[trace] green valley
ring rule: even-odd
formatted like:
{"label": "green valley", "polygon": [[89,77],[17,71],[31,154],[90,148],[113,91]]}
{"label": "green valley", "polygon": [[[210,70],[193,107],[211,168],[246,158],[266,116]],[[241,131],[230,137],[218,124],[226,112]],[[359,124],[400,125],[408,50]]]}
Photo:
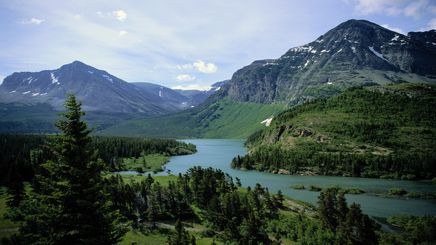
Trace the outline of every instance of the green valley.
{"label": "green valley", "polygon": [[280,104],[263,104],[244,102],[237,102],[226,99],[211,99],[208,103],[204,104],[197,108],[175,114],[161,117],[130,120],[113,126],[97,133],[107,135],[141,136],[156,137],[167,137],[190,138],[194,137],[215,138],[244,138],[265,126],[260,123],[264,120],[286,109],[286,105]]}

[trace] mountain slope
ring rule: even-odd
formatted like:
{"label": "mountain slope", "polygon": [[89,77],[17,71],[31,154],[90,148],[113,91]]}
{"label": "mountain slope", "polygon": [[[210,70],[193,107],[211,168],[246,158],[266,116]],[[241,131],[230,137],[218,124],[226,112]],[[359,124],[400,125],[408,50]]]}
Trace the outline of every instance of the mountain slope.
{"label": "mountain slope", "polygon": [[173,108],[178,108],[181,110],[189,108],[193,105],[190,101],[190,98],[187,97],[178,91],[162,86],[157,84],[142,82],[134,82],[136,83],[131,83],[142,90],[146,91],[145,92],[153,94],[155,96],[159,96],[166,104],[175,107]]}
{"label": "mountain slope", "polygon": [[232,77],[227,93],[229,98],[238,101],[246,101],[262,103],[282,103],[297,104],[309,99],[336,94],[348,87],[374,82],[381,84],[403,81],[416,82],[436,82],[436,42],[433,31],[422,33],[412,33],[408,36],[393,32],[378,25],[364,20],[349,20],[339,25],[309,44],[293,48],[278,59],[259,60],[237,71]]}
{"label": "mountain slope", "polygon": [[286,105],[271,105],[245,102],[243,103],[225,99],[217,99],[215,95],[213,96],[197,107],[174,114],[158,117],[128,120],[105,129],[99,132],[99,134],[108,135],[138,136],[159,137],[165,137],[170,138],[174,137],[183,138],[199,137],[214,138],[244,138],[253,132],[263,127],[261,122],[267,118],[272,116],[285,109]]}
{"label": "mountain slope", "polygon": [[295,107],[280,114],[273,120],[271,126],[250,136],[246,143],[249,148],[250,155],[236,158],[233,162],[234,167],[286,173],[336,175],[374,177],[383,176],[395,178],[431,178],[436,176],[436,127],[434,123],[436,116],[436,86],[421,84],[397,84],[399,85],[378,86],[350,89],[338,96],[325,99],[321,99]]}
{"label": "mountain slope", "polygon": [[[97,69],[78,61],[71,63],[54,70],[49,70],[38,72],[17,72],[5,78],[0,87],[0,131],[11,133],[37,133],[52,132],[56,130],[53,124],[59,112],[63,110],[63,104],[67,93],[74,93],[82,103],[83,109],[87,112],[86,119],[99,130],[128,119],[157,116],[180,111],[198,105],[198,102],[193,102],[191,97],[185,96],[174,90],[159,85],[148,83],[128,83],[102,70]],[[207,91],[201,102],[216,91]]]}
{"label": "mountain slope", "polygon": [[0,88],[1,97],[0,102],[5,103],[17,102],[31,104],[46,103],[50,105],[56,110],[62,110],[64,101],[66,97],[66,93],[74,93],[83,104],[83,109],[87,111],[95,111],[115,113],[140,113],[146,115],[161,115],[181,109],[178,106],[166,103],[162,98],[146,90],[140,89],[134,85],[126,82],[110,74],[105,71],[94,68],[78,61],[65,65],[58,69],[38,72],[23,72],[15,73],[5,78]]}

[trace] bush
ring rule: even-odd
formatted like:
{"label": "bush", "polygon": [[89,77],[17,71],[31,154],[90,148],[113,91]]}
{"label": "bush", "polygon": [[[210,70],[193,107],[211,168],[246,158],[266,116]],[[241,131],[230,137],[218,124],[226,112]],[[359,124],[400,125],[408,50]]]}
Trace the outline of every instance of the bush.
{"label": "bush", "polygon": [[388,194],[389,192],[389,195],[403,196],[407,194],[407,191],[401,188],[390,188]]}
{"label": "bush", "polygon": [[301,184],[295,184],[290,187],[297,190],[301,190],[305,189],[305,186]]}

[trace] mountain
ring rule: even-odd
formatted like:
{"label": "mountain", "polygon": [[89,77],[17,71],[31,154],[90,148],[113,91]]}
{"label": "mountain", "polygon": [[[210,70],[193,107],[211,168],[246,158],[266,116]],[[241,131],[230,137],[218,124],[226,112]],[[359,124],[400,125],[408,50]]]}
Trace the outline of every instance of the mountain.
{"label": "mountain", "polygon": [[292,48],[278,59],[272,59],[256,61],[234,73],[231,80],[222,85],[219,90],[204,103],[193,109],[180,113],[149,119],[138,119],[127,121],[109,128],[101,133],[116,134],[147,135],[171,137],[218,137],[237,138],[246,137],[265,124],[269,124],[272,117],[285,108],[318,98],[336,95],[351,87],[375,84],[387,84],[411,82],[436,83],[436,48],[435,31],[421,32],[411,32],[407,36],[397,33],[365,20],[349,20],[339,25],[313,41],[303,46]]}
{"label": "mountain", "polygon": [[436,160],[436,126],[434,122],[436,115],[436,85],[420,84],[403,83],[380,86],[374,86],[349,89],[338,96],[317,100],[297,106],[282,113],[273,119],[270,126],[250,136],[246,143],[250,153],[243,157],[234,158],[233,167],[294,174],[359,176],[366,177],[378,177],[410,179],[419,178],[432,178],[436,176],[436,168],[434,164]]}
{"label": "mountain", "polygon": [[[63,105],[67,93],[74,93],[83,104],[83,108],[87,113],[86,118],[92,126],[99,130],[128,119],[156,116],[180,111],[198,105],[198,102],[192,102],[192,99],[164,86],[148,83],[129,83],[112,75],[105,71],[94,68],[79,61],[75,61],[58,69],[35,72],[17,72],[5,78],[0,87],[0,132],[19,132],[30,133],[51,132],[55,131],[53,123],[57,118],[58,113],[64,109]],[[212,93],[208,93],[204,99]]]}
{"label": "mountain", "polygon": [[205,91],[199,90],[182,90],[178,89],[174,90],[176,91],[188,98],[191,104],[195,106],[200,104],[203,102],[210,96],[221,89],[224,85],[228,83],[229,80],[226,80],[212,84],[210,89]]}
{"label": "mountain", "polygon": [[158,96],[163,100],[164,100],[167,105],[169,105],[173,106],[182,110],[193,107],[194,105],[195,104],[191,103],[190,98],[184,95],[178,91],[156,84],[144,82],[134,82],[136,83],[131,83],[142,90],[146,91],[145,92],[153,94],[154,96]]}
{"label": "mountain", "polygon": [[73,63],[65,65],[55,70],[49,70],[38,72],[17,72],[5,78],[0,88],[1,97],[0,102],[5,103],[17,102],[29,104],[47,103],[56,110],[62,110],[64,101],[67,93],[74,93],[83,104],[83,109],[87,111],[97,111],[111,113],[139,113],[147,116],[160,115],[180,110],[180,106],[171,103],[167,103],[163,98],[145,89],[140,89],[134,85],[120,79],[112,75],[105,71],[97,69],[78,61],[74,61]]}
{"label": "mountain", "polygon": [[346,88],[367,83],[373,83],[383,84],[401,82],[436,82],[436,46],[435,31],[411,33],[407,36],[397,33],[365,20],[349,20],[339,25],[318,38],[314,41],[302,46],[292,48],[278,59],[259,60],[237,71],[232,77],[227,93],[228,97],[237,101],[247,101],[261,103],[280,103],[297,104],[316,97],[337,94]]}

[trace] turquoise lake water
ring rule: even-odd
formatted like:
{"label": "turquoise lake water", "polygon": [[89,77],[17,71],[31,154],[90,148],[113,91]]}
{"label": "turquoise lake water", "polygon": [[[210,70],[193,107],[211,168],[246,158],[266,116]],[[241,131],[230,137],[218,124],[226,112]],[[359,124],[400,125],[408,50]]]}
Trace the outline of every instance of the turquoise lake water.
{"label": "turquoise lake water", "polygon": [[[257,182],[268,188],[270,192],[276,192],[280,189],[285,195],[295,199],[316,204],[319,193],[305,190],[296,190],[291,188],[292,184],[315,185],[320,187],[337,186],[348,188],[355,187],[365,190],[367,193],[359,195],[346,195],[349,204],[353,202],[359,203],[366,214],[376,217],[387,217],[395,214],[432,215],[436,215],[436,200],[410,199],[402,199],[377,196],[375,193],[382,193],[386,192],[391,188],[402,188],[408,191],[431,192],[436,191],[436,184],[433,184],[429,181],[411,181],[391,180],[345,177],[310,176],[277,175],[263,172],[238,170],[230,168],[230,163],[233,158],[238,155],[242,155],[246,153],[246,148],[243,146],[244,140],[212,139],[194,139],[182,141],[196,144],[198,152],[192,155],[172,157],[170,161],[166,166],[166,170],[170,170],[172,174],[185,173],[190,167],[197,166],[218,168],[232,176],[233,178],[238,177],[241,181],[243,186],[254,186]],[[161,172],[156,175],[167,175],[167,172]]]}

